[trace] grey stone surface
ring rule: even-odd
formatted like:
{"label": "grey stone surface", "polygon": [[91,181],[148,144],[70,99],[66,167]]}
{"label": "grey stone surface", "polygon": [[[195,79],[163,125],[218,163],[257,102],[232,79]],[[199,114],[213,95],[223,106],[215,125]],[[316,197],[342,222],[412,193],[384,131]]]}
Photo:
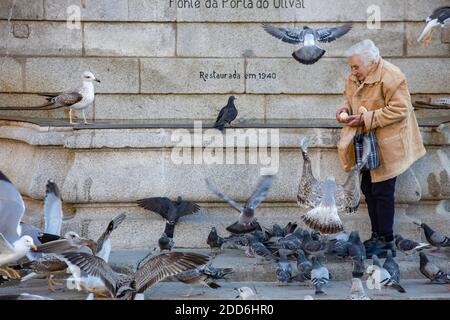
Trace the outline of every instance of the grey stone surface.
{"label": "grey stone surface", "polygon": [[76,0],[45,0],[45,18],[49,20],[61,20],[66,21],[68,17],[74,12],[68,9],[72,6],[77,7],[80,11],[82,21],[92,21],[90,20],[99,21],[123,21],[128,19],[128,0],[117,0],[113,1],[107,0],[84,0],[85,8],[81,7],[80,1]]}
{"label": "grey stone surface", "polygon": [[139,89],[139,76],[138,63],[137,59],[129,58],[43,58],[28,58],[26,62],[25,70],[26,74],[26,90],[29,92],[55,92],[76,88],[81,85],[82,73],[87,70],[90,70],[103,82],[94,84],[97,92],[117,93],[137,93]]}
{"label": "grey stone surface", "polygon": [[[240,24],[218,23],[182,23],[178,25],[177,52],[179,56],[196,57],[240,57],[244,56],[255,57],[291,57],[292,52],[299,47],[281,41],[273,37],[264,31],[260,23],[244,23]],[[368,30],[365,23],[355,23],[352,30],[339,40],[329,44],[320,44],[327,52],[326,57],[342,57],[346,49],[355,43],[365,38],[370,38],[379,46],[381,53],[385,56],[403,56],[403,23],[383,23],[383,27],[379,30]],[[314,28],[328,27],[335,25],[342,25],[342,23],[317,23],[307,25]],[[273,25],[281,27],[302,27],[304,23],[282,23]],[[220,42],[216,37],[220,34]]]}
{"label": "grey stone surface", "polygon": [[419,21],[423,21],[424,23],[426,17],[430,16],[434,9],[439,7],[448,5],[448,2],[444,0],[419,1],[412,0],[406,0],[405,3],[406,8],[410,8],[405,11],[406,19],[410,20]]}
{"label": "grey stone surface", "polygon": [[[95,110],[97,119],[133,119],[146,120],[169,119],[178,120],[182,119],[188,122],[195,120],[207,119],[211,121],[215,120],[221,108],[227,104],[228,95],[125,95],[97,95],[96,100],[96,106]],[[239,112],[237,120],[242,119],[265,119],[265,97],[256,95],[239,95],[238,93],[236,103]]]}
{"label": "grey stone surface", "polygon": [[243,8],[242,1],[239,8],[235,8],[231,7],[231,1],[226,2],[223,9],[221,5],[222,1],[219,1],[219,8],[215,9],[209,9],[204,7],[197,9],[182,8],[177,10],[177,21],[216,21],[225,22],[229,21],[236,22],[258,21],[277,22],[318,21],[322,22],[339,21],[366,21],[368,16],[367,10],[369,6],[374,5],[380,8],[381,19],[385,21],[398,21],[403,19],[406,9],[405,2],[400,0],[392,1],[385,0],[365,1],[364,2],[353,0],[342,2],[331,2],[323,0],[316,1],[306,0],[302,1],[303,8],[290,7],[278,8],[278,1],[268,1],[269,7],[265,9],[256,8],[256,0],[253,8]]}
{"label": "grey stone surface", "polygon": [[333,119],[335,116],[335,111],[342,102],[342,95],[292,95],[282,94],[284,95],[266,95],[267,107],[267,119],[297,119],[320,118]]}
{"label": "grey stone surface", "polygon": [[[158,59],[146,58],[141,60],[141,93],[242,93],[244,90],[244,80],[243,76],[244,68],[244,63],[243,59],[192,59],[170,58],[164,58]],[[218,74],[224,75],[225,78],[218,79],[213,77],[206,79],[206,74],[211,74],[215,71]],[[232,77],[235,73],[240,76],[240,79]],[[205,78],[201,78],[201,71],[205,74]]]}
{"label": "grey stone surface", "polygon": [[86,55],[99,56],[172,56],[175,54],[175,26],[170,24],[114,23],[86,23],[84,26],[84,46]]}
{"label": "grey stone surface", "polygon": [[0,3],[0,19],[8,19],[12,12],[11,19],[19,19],[40,20],[44,18],[43,0],[35,0],[31,1],[27,0],[2,0]]}
{"label": "grey stone surface", "polygon": [[[12,23],[12,28],[9,28],[7,21],[0,21],[0,41],[5,44],[0,47],[0,54],[7,54],[20,56],[38,55],[42,56],[49,55],[81,55],[82,51],[82,47],[81,30],[67,28],[65,23],[61,22],[37,22],[25,21]],[[23,32],[17,30],[25,28],[30,32],[28,36]]]}
{"label": "grey stone surface", "polygon": [[421,33],[426,24],[424,23],[407,23],[406,26],[407,52],[408,56],[449,56],[450,52],[450,45],[445,43],[441,39],[441,31],[444,35],[444,31],[439,28],[433,32],[432,37],[428,45],[421,43],[417,42],[417,39]]}
{"label": "grey stone surface", "polygon": [[134,21],[176,21],[176,7],[170,7],[167,0],[129,0],[128,3],[129,20]]}
{"label": "grey stone surface", "polygon": [[450,27],[446,26],[448,27],[443,28],[442,30],[441,37],[441,41],[442,43],[446,43],[446,44],[450,43]]}
{"label": "grey stone surface", "polygon": [[1,69],[0,76],[0,92],[21,92],[23,89],[23,80],[22,61],[18,59],[5,57],[0,57],[0,65]]}

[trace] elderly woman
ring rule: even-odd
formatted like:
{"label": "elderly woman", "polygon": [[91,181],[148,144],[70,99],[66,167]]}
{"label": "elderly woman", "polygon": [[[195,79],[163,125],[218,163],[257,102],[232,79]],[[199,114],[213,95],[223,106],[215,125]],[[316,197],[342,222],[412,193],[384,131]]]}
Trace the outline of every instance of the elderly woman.
{"label": "elderly woman", "polygon": [[[371,128],[375,131],[378,152],[380,160],[380,166],[372,170],[362,171],[361,189],[365,197],[371,222],[372,234],[371,238],[364,242],[368,258],[375,254],[380,257],[385,257],[388,249],[392,251],[395,257],[395,246],[393,240],[393,231],[395,204],[394,197],[396,177],[405,171],[418,159],[426,153],[412,105],[405,75],[397,67],[381,58],[379,54],[379,50],[371,40],[365,40],[349,48],[346,53],[351,70],[345,84],[345,101],[336,113],[336,120],[345,124],[341,132],[341,137],[338,143],[338,152],[341,163],[345,171],[349,171],[355,164],[355,156],[354,137],[357,132],[362,130],[366,132]],[[344,116],[343,112],[348,113],[348,117]]]}

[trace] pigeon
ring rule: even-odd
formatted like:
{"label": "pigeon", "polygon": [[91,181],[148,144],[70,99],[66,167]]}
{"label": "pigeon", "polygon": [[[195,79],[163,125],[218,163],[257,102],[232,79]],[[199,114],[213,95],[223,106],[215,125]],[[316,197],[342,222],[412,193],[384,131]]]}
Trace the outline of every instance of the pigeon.
{"label": "pigeon", "polygon": [[302,249],[309,255],[315,255],[324,254],[327,248],[325,243],[319,240],[313,240],[311,236],[308,232],[305,232],[304,235],[303,240],[303,244]]}
{"label": "pigeon", "polygon": [[291,282],[292,276],[292,266],[290,262],[288,260],[286,250],[283,249],[279,250],[280,258],[280,259],[277,264],[276,271],[276,275],[278,280],[281,285],[285,285],[290,282]]}
{"label": "pigeon", "polygon": [[417,41],[419,42],[423,42],[426,44],[428,44],[431,38],[433,30],[437,27],[441,25],[442,29],[445,25],[450,23],[450,6],[443,6],[434,10],[430,16],[426,18],[426,23],[427,23]]}
{"label": "pigeon", "polygon": [[234,96],[230,96],[228,100],[228,102],[226,106],[221,109],[213,126],[215,128],[221,131],[223,131],[225,127],[225,124],[231,124],[232,121],[235,120],[238,114],[238,111],[234,103],[236,99]]}
{"label": "pigeon", "polygon": [[113,299],[133,300],[136,294],[142,293],[152,286],[170,276],[174,276],[180,273],[197,267],[206,263],[210,258],[204,255],[186,252],[176,252],[162,253],[151,258],[144,263],[140,265],[136,272],[127,275],[115,272],[104,260],[100,258],[87,253],[79,252],[61,253],[61,259],[66,262],[73,276],[77,278],[81,270],[92,276],[100,277],[107,289]]}
{"label": "pigeon", "polygon": [[349,296],[349,300],[371,300],[371,298],[366,295],[361,279],[357,278],[353,278],[352,280],[352,284],[351,291]]}
{"label": "pigeon", "polygon": [[267,33],[283,41],[292,44],[303,44],[303,47],[298,50],[293,52],[292,55],[295,60],[303,64],[310,65],[315,63],[324,55],[326,51],[316,45],[316,41],[322,42],[324,43],[333,41],[341,37],[350,31],[352,27],[350,23],[342,26],[327,28],[329,27],[315,29],[305,26],[302,28],[280,28],[267,24],[263,24],[263,28]]}
{"label": "pigeon", "polygon": [[305,254],[303,250],[298,250],[297,253],[297,266],[298,274],[291,279],[300,282],[304,282],[307,280],[311,280],[312,263],[307,259]]}
{"label": "pigeon", "polygon": [[314,208],[306,214],[302,216],[303,221],[310,227],[323,233],[335,233],[343,231],[343,225],[338,213],[343,212],[351,213],[356,212],[359,206],[360,198],[360,169],[367,161],[370,150],[370,140],[364,139],[363,143],[366,147],[364,148],[365,152],[362,157],[362,162],[354,166],[343,185],[336,184],[334,177],[327,177],[325,181],[320,181],[315,178],[312,172],[312,164],[307,150],[311,137],[303,137],[300,143],[303,159],[303,169],[298,188],[297,201],[298,205],[304,208]]}
{"label": "pigeon", "polygon": [[241,300],[267,300],[267,297],[264,296],[256,293],[250,288],[248,287],[242,287],[240,288],[234,288],[235,292],[236,290],[238,294],[239,295],[235,297],[237,298],[241,298]]}
{"label": "pigeon", "polygon": [[361,278],[364,276],[365,266],[364,259],[360,256],[355,256],[351,258],[353,263],[352,276],[354,278]]}
{"label": "pigeon", "polygon": [[233,273],[233,269],[231,268],[218,268],[212,267],[209,265],[205,265],[201,268],[203,273],[208,275],[209,276],[213,279],[218,280],[222,279],[226,279],[225,277],[230,274]]}
{"label": "pigeon", "polygon": [[418,225],[424,230],[425,236],[428,242],[439,249],[442,247],[450,247],[450,238],[444,235],[439,232],[435,231],[425,223],[413,222]]}
{"label": "pigeon", "polygon": [[[174,277],[179,281],[191,285],[196,284],[200,284],[206,287],[213,289],[217,289],[222,287],[214,281],[219,278],[211,276],[211,272],[208,273],[204,271],[205,266],[201,266],[194,269],[188,270],[178,274]],[[185,296],[190,296],[192,289],[192,285],[187,295]],[[201,294],[205,294],[203,290]],[[214,273],[217,275],[217,272]]]}
{"label": "pigeon", "polygon": [[165,250],[170,251],[174,245],[174,243],[173,238],[171,238],[164,232],[158,240],[158,244],[161,252]]}
{"label": "pigeon", "polygon": [[225,242],[225,239],[219,236],[215,227],[212,227],[207,239],[207,243],[210,247],[212,251],[215,250],[220,250]]}
{"label": "pigeon", "polygon": [[[166,197],[154,197],[141,199],[136,202],[141,207],[145,209],[156,213],[166,220],[165,230],[158,242],[161,250],[168,250],[172,248],[174,244],[173,243],[174,232],[175,226],[180,218],[197,212],[200,210],[200,206],[196,203],[184,200],[179,196],[175,202]],[[171,239],[166,239],[167,237]]]}
{"label": "pigeon", "polygon": [[425,253],[421,252],[419,253],[420,261],[420,272],[426,277],[431,280],[432,283],[442,284],[446,284],[450,283],[450,274],[443,272],[440,268],[430,261],[429,260]]}
{"label": "pigeon", "polygon": [[315,257],[317,256],[312,256],[312,262],[311,281],[315,288],[315,294],[317,295],[322,294],[326,294],[325,293],[322,289],[324,285],[325,285],[329,282],[330,276],[328,269],[324,266],[322,264],[320,260],[324,257],[323,256]]}
{"label": "pigeon", "polygon": [[405,289],[401,286],[387,270],[381,266],[377,256],[373,255],[372,257],[373,263],[372,265],[368,266],[366,271],[368,275],[368,281],[374,284],[374,288],[381,288],[381,286],[388,288],[392,288],[396,290],[401,293],[406,293]]}
{"label": "pigeon", "polygon": [[93,73],[89,71],[84,71],[82,77],[82,85],[76,89],[64,91],[64,92],[56,94],[40,94],[41,96],[45,96],[48,102],[40,106],[30,107],[2,107],[0,110],[49,110],[62,108],[66,107],[69,108],[69,116],[70,124],[77,124],[72,119],[72,114],[73,110],[81,110],[85,124],[88,124],[84,110],[94,102],[95,95],[93,81],[100,83],[100,80],[95,77]]}
{"label": "pigeon", "polygon": [[348,253],[350,257],[360,257],[363,259],[367,258],[366,257],[366,252],[364,244],[362,243],[360,239],[359,233],[356,229],[350,233],[348,243],[349,243],[348,248]]}
{"label": "pigeon", "polygon": [[250,244],[247,255],[251,256],[256,257],[256,263],[260,263],[264,261],[276,261],[278,260],[266,246],[260,242],[253,236],[249,236]]}
{"label": "pigeon", "polygon": [[346,240],[332,240],[327,242],[326,246],[326,250],[325,254],[337,257],[337,258],[344,259],[349,256],[348,248],[351,244],[347,241],[348,239]]}
{"label": "pigeon", "polygon": [[221,192],[207,179],[206,182],[209,190],[225,201],[236,210],[240,213],[238,221],[226,228],[230,233],[239,234],[251,232],[259,228],[260,227],[255,218],[255,209],[265,200],[272,185],[273,180],[273,176],[267,175],[261,179],[253,193],[243,207]]}
{"label": "pigeon", "polygon": [[425,249],[429,249],[431,246],[428,244],[423,243],[419,243],[415,241],[407,239],[404,239],[401,235],[397,234],[396,234],[394,238],[397,249],[398,249],[408,255],[422,250]]}
{"label": "pigeon", "polygon": [[398,283],[400,282],[400,270],[399,266],[393,257],[392,252],[393,251],[389,250],[388,249],[386,258],[384,263],[382,267],[388,271],[392,278],[393,279]]}

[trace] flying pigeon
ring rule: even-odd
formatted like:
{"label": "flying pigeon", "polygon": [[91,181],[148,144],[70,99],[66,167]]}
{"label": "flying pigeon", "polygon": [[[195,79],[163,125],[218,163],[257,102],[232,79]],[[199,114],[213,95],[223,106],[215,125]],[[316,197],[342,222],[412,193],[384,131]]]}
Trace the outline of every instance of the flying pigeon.
{"label": "flying pigeon", "polygon": [[312,166],[307,149],[311,137],[303,137],[300,144],[303,158],[303,169],[299,184],[297,199],[298,204],[302,207],[307,208],[314,208],[310,211],[302,216],[303,221],[310,227],[323,233],[335,233],[343,231],[343,225],[338,213],[343,212],[351,213],[356,212],[359,206],[360,198],[360,169],[367,161],[370,150],[370,141],[365,138],[363,142],[365,151],[362,157],[362,162],[354,166],[343,185],[336,184],[334,177],[327,177],[325,181],[320,181],[315,178],[312,172]]}
{"label": "flying pigeon", "polygon": [[257,207],[265,200],[272,185],[273,180],[273,176],[267,175],[262,178],[258,184],[255,190],[243,207],[221,192],[207,179],[206,182],[209,190],[225,201],[236,210],[240,213],[238,221],[225,229],[231,233],[239,234],[251,232],[257,229],[259,226],[254,215]]}
{"label": "flying pigeon", "polygon": [[73,110],[81,110],[85,124],[88,124],[84,110],[94,102],[95,95],[93,82],[95,81],[100,83],[100,80],[95,77],[93,73],[89,71],[85,71],[82,76],[82,85],[76,89],[68,90],[58,94],[42,94],[40,95],[45,96],[48,102],[42,105],[33,107],[2,107],[0,110],[51,110],[66,107],[70,108],[69,114],[70,124],[75,124],[72,119],[72,114]]}
{"label": "flying pigeon", "polygon": [[234,96],[230,96],[228,100],[228,102],[226,106],[221,109],[218,115],[213,127],[221,131],[223,131],[225,127],[225,124],[231,124],[232,121],[237,117],[238,113],[238,111],[234,103],[236,99]]}
{"label": "flying pigeon", "polygon": [[324,256],[315,257],[317,256],[312,256],[312,266],[313,268],[311,272],[311,281],[313,284],[315,288],[315,293],[316,295],[321,294],[325,294],[325,293],[322,289],[324,285],[325,285],[329,282],[330,276],[328,269],[324,266],[320,260],[322,260]]}
{"label": "flying pigeon", "polygon": [[353,25],[348,24],[337,27],[313,29],[306,26],[302,28],[280,28],[267,24],[263,24],[263,29],[271,35],[285,42],[292,44],[303,44],[303,47],[296,51],[294,51],[292,55],[294,59],[303,64],[311,65],[316,62],[324,55],[326,51],[316,45],[316,41],[323,42],[331,42],[341,37],[350,31]]}
{"label": "flying pigeon", "polygon": [[431,280],[432,283],[445,284],[446,284],[450,283],[450,274],[443,272],[440,268],[430,261],[429,260],[425,253],[421,252],[419,253],[420,259],[420,272],[426,277]]}
{"label": "flying pigeon", "polygon": [[77,252],[71,253],[63,253],[61,257],[67,264],[75,279],[81,270],[93,276],[100,277],[113,299],[133,300],[136,294],[142,293],[152,286],[170,276],[174,276],[180,273],[197,267],[206,263],[210,258],[200,254],[184,252],[176,252],[164,253],[154,256],[144,263],[139,266],[135,273],[131,274],[123,274],[115,272],[104,260],[100,258],[87,253]]}
{"label": "flying pigeon", "polygon": [[349,300],[372,300],[366,294],[363,286],[362,283],[361,279],[357,278],[352,278],[352,284],[351,291],[349,296]]}
{"label": "flying pigeon", "polygon": [[200,210],[200,206],[196,203],[184,200],[179,196],[175,202],[166,197],[154,197],[141,199],[136,202],[140,207],[158,214],[165,219],[166,223],[164,232],[158,242],[161,250],[170,250],[173,246],[174,229],[178,221],[181,217],[195,213]]}
{"label": "flying pigeon", "polygon": [[422,41],[426,44],[428,44],[431,38],[433,30],[437,27],[440,26],[443,28],[446,24],[450,23],[450,6],[444,6],[436,9],[433,12],[430,16],[426,18],[426,23],[427,23],[417,41],[422,43]]}
{"label": "flying pigeon", "polygon": [[450,238],[444,235],[439,232],[435,231],[430,227],[426,224],[415,221],[414,223],[418,225],[424,230],[425,236],[428,242],[439,249],[442,247],[450,247]]}
{"label": "flying pigeon", "polygon": [[397,234],[396,234],[394,238],[395,238],[395,242],[397,249],[398,249],[408,255],[431,247],[429,244],[423,243],[419,243],[415,241],[407,239],[404,239],[401,235]]}

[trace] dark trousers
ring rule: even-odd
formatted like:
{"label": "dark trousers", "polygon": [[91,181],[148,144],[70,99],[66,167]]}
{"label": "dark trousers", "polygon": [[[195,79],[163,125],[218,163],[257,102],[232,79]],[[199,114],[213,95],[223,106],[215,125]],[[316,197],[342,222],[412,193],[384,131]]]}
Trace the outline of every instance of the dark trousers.
{"label": "dark trousers", "polygon": [[365,200],[367,204],[372,228],[372,232],[380,236],[384,237],[386,241],[393,241],[393,230],[395,206],[394,194],[395,190],[396,177],[382,182],[372,183],[370,173],[370,171],[363,171],[362,173],[361,188],[362,192],[365,196]]}

